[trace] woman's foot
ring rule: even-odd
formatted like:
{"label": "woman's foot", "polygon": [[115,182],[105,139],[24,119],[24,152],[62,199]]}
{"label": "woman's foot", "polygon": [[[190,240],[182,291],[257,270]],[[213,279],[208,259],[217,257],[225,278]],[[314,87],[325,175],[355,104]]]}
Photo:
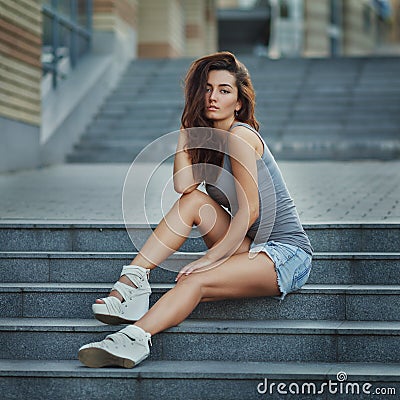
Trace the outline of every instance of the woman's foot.
{"label": "woman's foot", "polygon": [[[148,280],[148,276],[149,270],[139,266],[129,265],[123,267],[121,274],[121,280],[115,283],[109,297],[99,299],[92,306],[95,318],[106,324],[112,324],[131,323],[136,321],[142,317],[149,309],[149,297],[151,293],[151,289]],[[124,283],[127,278],[131,284]],[[111,294],[117,292],[117,296]]]}
{"label": "woman's foot", "polygon": [[117,366],[127,368],[132,368],[148,357],[150,351],[149,342],[151,346],[151,335],[138,326],[131,325],[114,334],[109,335],[102,341],[88,344],[81,347],[78,354],[79,360],[85,365],[92,368],[96,368],[110,366]]}

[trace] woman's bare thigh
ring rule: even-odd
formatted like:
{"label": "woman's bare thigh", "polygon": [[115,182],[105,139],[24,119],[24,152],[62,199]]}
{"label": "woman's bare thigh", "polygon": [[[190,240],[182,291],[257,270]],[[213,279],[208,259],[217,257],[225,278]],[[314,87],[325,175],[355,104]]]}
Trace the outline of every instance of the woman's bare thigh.
{"label": "woman's bare thigh", "polygon": [[[199,219],[195,221],[196,224],[208,248],[210,248],[222,237],[227,233],[230,223],[232,217],[226,210],[207,194],[197,190],[198,200],[204,203],[200,206],[199,213]],[[252,240],[246,235],[243,241],[233,254],[237,254],[249,251]]]}

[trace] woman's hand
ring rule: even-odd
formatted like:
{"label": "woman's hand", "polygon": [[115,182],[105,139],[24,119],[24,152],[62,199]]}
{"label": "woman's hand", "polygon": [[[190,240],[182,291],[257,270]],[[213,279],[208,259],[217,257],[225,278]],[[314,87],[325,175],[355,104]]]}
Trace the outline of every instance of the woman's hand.
{"label": "woman's hand", "polygon": [[215,261],[210,259],[206,256],[204,256],[199,259],[186,265],[186,266],[181,269],[177,276],[175,280],[177,283],[181,277],[185,275],[186,276],[195,271],[201,272],[200,271],[204,271],[210,269],[219,265],[222,260],[220,261]]}

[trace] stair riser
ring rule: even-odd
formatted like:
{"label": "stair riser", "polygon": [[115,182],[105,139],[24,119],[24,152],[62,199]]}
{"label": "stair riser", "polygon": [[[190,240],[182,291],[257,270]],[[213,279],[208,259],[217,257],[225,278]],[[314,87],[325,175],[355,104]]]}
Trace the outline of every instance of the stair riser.
{"label": "stair riser", "polygon": [[[3,225],[0,229],[0,251],[77,251],[124,252],[136,251],[124,227],[108,228],[104,226],[89,228],[82,228],[74,226],[47,228],[36,227],[20,228],[12,227],[8,228]],[[361,229],[353,228],[329,228],[321,226],[315,226],[311,227],[305,226],[306,231],[316,252],[395,252],[399,251],[398,242],[400,229],[396,227],[369,228],[365,226]],[[197,252],[207,250],[202,238],[189,238],[179,251],[188,251]],[[130,233],[137,243],[144,243],[149,234],[148,229],[138,228],[131,228]]]}
{"label": "stair riser", "polygon": [[[149,360],[190,361],[208,360],[219,361],[254,361],[263,362],[274,361],[285,362],[289,361],[314,362],[397,362],[400,358],[399,336],[365,335],[309,334],[299,334],[295,332],[291,334],[277,332],[268,334],[254,333],[230,333],[218,332],[218,334],[200,333],[162,333],[154,337]],[[0,359],[72,360],[77,358],[78,349],[84,344],[102,340],[108,334],[114,332],[117,328],[107,332],[96,333],[92,332],[0,332],[0,340],[2,344],[0,351]]]}
{"label": "stair riser", "polygon": [[[95,256],[58,258],[52,254],[43,258],[17,258],[0,257],[0,269],[3,273],[0,277],[0,282],[16,283],[20,282],[65,283],[84,283],[88,282],[111,283],[118,279],[123,265],[129,265],[137,253],[132,253],[131,257],[123,257],[116,254],[106,255],[100,258]],[[312,272],[307,283],[330,284],[343,284],[400,285],[400,259],[334,259],[319,259],[314,256]],[[200,255],[194,256],[183,254],[171,257],[151,272],[150,283],[173,283],[178,271],[184,266],[200,257]]]}
{"label": "stair riser", "polygon": [[[350,146],[346,149],[339,149],[329,143],[326,144],[322,143],[312,148],[302,148],[287,146],[284,143],[285,149],[275,151],[275,158],[279,161],[321,161],[334,160],[338,161],[365,160],[369,160],[373,159],[383,161],[389,161],[398,159],[400,156],[400,145],[390,146],[387,148],[379,150],[379,155],[376,151],[376,146],[372,145],[366,146],[362,148],[357,144]],[[84,163],[84,158],[79,161]],[[358,153],[355,155],[356,148]]]}
{"label": "stair riser", "polygon": [[[375,144],[365,145],[361,149],[358,142],[344,149],[339,149],[330,142],[321,142],[317,144],[315,142],[312,148],[306,147],[298,147],[291,144],[283,143],[284,149],[281,149],[282,143],[276,143],[270,146],[275,155],[276,160],[281,161],[305,161],[309,160],[318,161],[336,160],[336,161],[367,160],[373,159],[384,161],[397,160],[400,156],[400,145],[395,145],[391,143],[384,149],[380,149],[379,154],[377,154]],[[89,162],[98,163],[131,163],[137,156],[143,148],[142,146],[133,149],[122,146],[118,147],[87,150],[78,148],[75,152],[67,157],[68,163],[85,163]],[[357,154],[355,157],[355,150],[357,147]]]}
{"label": "stair riser", "polygon": [[[242,377],[222,377],[218,376],[206,377],[202,375],[195,377],[170,378],[164,379],[160,376],[149,378],[145,376],[137,380],[137,375],[126,377],[110,377],[106,375],[94,378],[81,372],[81,376],[71,376],[66,373],[62,376],[43,376],[33,377],[27,376],[15,377],[11,376],[0,379],[0,391],[7,394],[6,400],[18,400],[22,399],[39,400],[57,398],[57,400],[67,400],[76,399],[95,400],[107,398],[109,400],[120,400],[121,398],[138,399],[142,400],[159,398],[165,400],[197,400],[201,399],[214,400],[263,399],[282,400],[283,396],[288,399],[306,399],[329,400],[333,398],[350,400],[356,398],[362,400],[367,400],[371,398],[370,394],[346,394],[344,385],[341,394],[330,394],[326,385],[322,394],[308,394],[307,386],[305,386],[304,396],[279,393],[277,388],[281,382],[287,385],[282,389],[288,391],[291,384],[297,383],[301,391],[302,384],[315,383],[317,393],[323,383],[328,384],[328,378],[323,377],[319,380],[312,379],[305,377],[301,380],[289,380],[284,376],[274,375],[274,380],[262,375],[255,378]],[[372,383],[371,393],[376,388],[394,388],[396,393],[400,393],[400,383],[384,380],[378,381]],[[261,392],[265,386],[265,377],[273,393],[258,394],[257,389],[260,385]],[[386,395],[374,395],[373,398],[379,400],[386,400],[390,397]],[[362,383],[371,381],[359,381],[359,388],[362,393]],[[337,382],[333,377],[331,382]]]}
{"label": "stair riser", "polygon": [[[188,318],[205,319],[232,319],[273,320],[281,319],[342,320],[361,320],[400,321],[400,296],[393,294],[371,294],[367,296],[360,294],[332,294],[310,293],[302,291],[289,295],[280,305],[277,299],[269,298],[257,298],[205,303],[200,304]],[[108,292],[104,291],[78,292],[80,291],[69,292],[65,291],[61,292],[28,292],[22,293],[0,292],[0,310],[2,317],[9,318],[93,318],[91,306],[95,299],[106,296]],[[161,292],[153,293],[150,300],[152,306],[161,296]]]}

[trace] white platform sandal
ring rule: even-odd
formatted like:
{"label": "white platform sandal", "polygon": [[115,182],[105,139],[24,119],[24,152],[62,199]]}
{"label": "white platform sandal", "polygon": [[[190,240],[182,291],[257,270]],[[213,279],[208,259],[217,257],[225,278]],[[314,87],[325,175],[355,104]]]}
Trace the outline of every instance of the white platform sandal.
{"label": "white platform sandal", "polygon": [[133,287],[118,281],[114,285],[112,289],[118,291],[123,298],[122,303],[115,295],[100,299],[105,302],[101,304],[93,303],[92,308],[95,318],[104,323],[113,325],[122,324],[129,324],[137,321],[149,310],[149,297],[151,293],[151,289],[148,280],[150,270],[139,266],[127,265],[122,268],[121,276],[125,275],[137,287]]}
{"label": "white platform sandal", "polygon": [[97,368],[111,366],[117,366],[127,368],[132,368],[148,357],[150,353],[149,342],[151,346],[151,334],[144,331],[141,327],[131,325],[114,334],[108,335],[103,341],[91,343],[83,346],[79,349],[78,357],[81,362],[85,365],[92,368]]}

